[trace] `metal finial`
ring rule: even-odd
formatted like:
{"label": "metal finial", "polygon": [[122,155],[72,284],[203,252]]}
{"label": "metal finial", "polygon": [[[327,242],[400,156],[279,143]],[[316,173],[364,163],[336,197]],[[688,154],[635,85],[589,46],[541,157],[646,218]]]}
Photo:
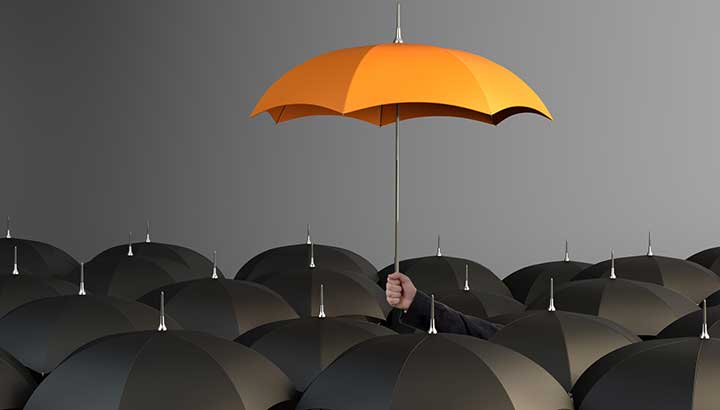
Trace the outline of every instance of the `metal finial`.
{"label": "metal finial", "polygon": [[158,328],[158,331],[162,332],[167,331],[167,328],[165,322],[165,308],[164,295],[164,291],[160,291],[160,300],[161,298],[160,307],[160,320]]}
{"label": "metal finial", "polygon": [[465,280],[463,289],[464,291],[468,291],[470,290],[469,283],[469,265],[467,264],[465,264]]}
{"label": "metal finial", "polygon": [[326,316],[324,308],[324,286],[322,283],[320,286],[320,301],[318,317],[321,318],[325,318]]}
{"label": "metal finial", "polygon": [[399,1],[397,2],[396,19],[396,31],[395,38],[393,42],[396,44],[402,44],[403,42],[401,30],[400,19],[401,6]]}
{"label": "metal finial", "polygon": [[708,331],[707,316],[707,307],[706,300],[703,300],[703,321],[700,339],[710,339],[710,336]]}
{"label": "metal finial", "polygon": [[310,245],[310,259],[309,266],[310,268],[314,268],[316,267],[314,257],[314,245],[312,242]]}
{"label": "metal finial", "polygon": [[554,305],[554,280],[551,276],[550,281],[550,294],[548,310],[549,312],[553,312],[557,310],[556,309]]}
{"label": "metal finial", "polygon": [[150,235],[150,220],[147,220],[146,223],[146,234],[145,241],[146,243],[150,243],[151,242]]}
{"label": "metal finial", "polygon": [[83,296],[87,295],[86,294],[84,278],[84,262],[80,262],[80,279],[78,295]]}
{"label": "metal finial", "polygon": [[213,257],[212,274],[211,278],[214,279],[219,279],[218,272],[217,274],[216,256],[216,252],[214,249],[213,253]]}
{"label": "metal finial", "polygon": [[306,244],[309,245],[313,242],[312,241],[310,231],[310,224],[307,224],[307,229]]}
{"label": "metal finial", "polygon": [[433,293],[431,296],[431,305],[430,322],[429,331],[428,329],[428,334],[432,335],[438,333],[435,326],[435,297]]}
{"label": "metal finial", "polygon": [[128,241],[128,251],[127,256],[131,257],[134,256],[133,252],[132,243],[132,232],[129,232]]}
{"label": "metal finial", "polygon": [[651,240],[651,232],[648,232],[648,243],[647,256],[651,257],[653,256]]}
{"label": "metal finial", "polygon": [[570,262],[569,249],[568,241],[566,239],[565,244],[565,249],[564,262]]}
{"label": "metal finial", "polygon": [[7,217],[6,232],[6,239],[10,239],[12,238],[11,231],[11,227],[10,225],[11,221],[9,216]]}
{"label": "metal finial", "polygon": [[19,275],[18,265],[17,246],[14,246],[14,259],[12,275]]}
{"label": "metal finial", "polygon": [[437,245],[436,256],[440,257],[442,254],[440,246],[440,235],[438,235],[437,238]]}
{"label": "metal finial", "polygon": [[617,278],[616,276],[615,269],[615,263],[614,252],[615,251],[611,250],[611,262],[610,279],[612,279],[613,280]]}

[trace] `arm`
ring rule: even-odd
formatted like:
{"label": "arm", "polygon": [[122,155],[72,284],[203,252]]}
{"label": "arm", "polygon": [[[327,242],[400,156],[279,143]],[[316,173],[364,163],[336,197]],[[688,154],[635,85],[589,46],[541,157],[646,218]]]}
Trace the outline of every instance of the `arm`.
{"label": "arm", "polygon": [[[427,330],[430,320],[430,298],[422,292],[418,292],[409,277],[400,273],[394,273],[388,276],[386,287],[386,299],[391,306],[405,311],[401,318],[404,323],[420,329]],[[476,317],[465,315],[443,304],[435,302],[436,326],[438,332],[464,334],[489,339],[499,330],[499,326],[488,321]]]}

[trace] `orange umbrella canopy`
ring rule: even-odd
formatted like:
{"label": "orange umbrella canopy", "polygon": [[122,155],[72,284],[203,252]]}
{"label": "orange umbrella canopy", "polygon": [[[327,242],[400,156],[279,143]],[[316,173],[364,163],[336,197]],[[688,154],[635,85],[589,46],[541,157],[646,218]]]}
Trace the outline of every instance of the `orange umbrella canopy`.
{"label": "orange umbrella canopy", "polygon": [[290,70],[267,90],[254,109],[251,116],[267,111],[277,123],[311,115],[340,115],[354,118],[380,126],[396,122],[396,107],[400,106],[400,120],[428,116],[449,116],[466,118],[496,125],[511,115],[522,113],[535,113],[552,120],[551,114],[536,93],[521,79],[506,68],[483,57],[464,51],[419,44],[390,43],[341,49],[320,55]]}

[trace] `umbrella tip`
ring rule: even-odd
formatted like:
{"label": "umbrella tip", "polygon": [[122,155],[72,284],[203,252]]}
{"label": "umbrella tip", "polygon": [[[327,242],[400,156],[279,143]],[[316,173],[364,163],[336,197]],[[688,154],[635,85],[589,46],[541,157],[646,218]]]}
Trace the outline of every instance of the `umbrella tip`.
{"label": "umbrella tip", "polygon": [[11,219],[8,215],[6,223],[6,236],[5,234],[6,239],[10,239],[12,238],[11,231]]}
{"label": "umbrella tip", "polygon": [[309,245],[312,243],[311,235],[310,230],[310,224],[307,224],[306,229],[306,244]]}
{"label": "umbrella tip", "polygon": [[145,241],[146,243],[150,243],[151,242],[150,233],[150,219],[146,220],[146,232]]}
{"label": "umbrella tip", "polygon": [[401,8],[400,1],[397,1],[396,6],[396,31],[395,38],[393,42],[396,44],[402,44],[403,42],[401,30],[400,18]]}
{"label": "umbrella tip", "polygon": [[466,263],[465,266],[465,280],[463,290],[466,291],[470,291],[469,282],[469,264]]}
{"label": "umbrella tip", "polygon": [[569,245],[567,239],[565,242],[565,249],[564,262],[570,262],[569,249]]}
{"label": "umbrella tip", "polygon": [[651,232],[648,232],[648,241],[647,256],[652,257],[653,255],[651,239]]}
{"label": "umbrella tip", "polygon": [[157,331],[162,332],[167,331],[167,328],[165,322],[165,308],[164,295],[164,291],[160,291],[160,318],[159,325]]}
{"label": "umbrella tip", "polygon": [[314,268],[316,267],[314,257],[314,243],[310,243],[310,255],[309,268]]}
{"label": "umbrella tip", "polygon": [[78,295],[83,296],[87,295],[86,294],[84,276],[84,262],[80,262],[80,278]]}
{"label": "umbrella tip", "polygon": [[217,271],[216,258],[216,250],[213,250],[213,259],[212,270],[212,274],[211,278],[214,279],[219,279],[219,276]]}
{"label": "umbrella tip", "polygon": [[435,322],[435,298],[434,294],[431,294],[431,306],[430,319],[430,323],[428,331],[428,334],[433,335],[438,333],[436,329]]}
{"label": "umbrella tip", "polygon": [[437,244],[436,255],[437,257],[441,257],[442,255],[440,244],[440,235],[437,235]]}
{"label": "umbrella tip", "polygon": [[615,269],[615,263],[614,252],[611,248],[611,261],[610,276],[609,278],[613,280],[617,278],[616,276]]}
{"label": "umbrella tip", "polygon": [[703,300],[703,320],[700,338],[701,339],[705,340],[710,339],[710,336],[708,331],[707,318],[707,307],[706,300]]}
{"label": "umbrella tip", "polygon": [[17,246],[14,246],[14,251],[13,249],[14,254],[13,258],[14,258],[13,264],[13,268],[12,275],[16,275],[15,276],[19,275],[18,265]]}
{"label": "umbrella tip", "polygon": [[326,316],[324,308],[324,285],[320,283],[320,302],[319,309],[318,318],[325,318]]}
{"label": "umbrella tip", "polygon": [[135,255],[133,254],[132,241],[132,232],[129,232],[128,239],[128,249],[127,256],[131,257]]}
{"label": "umbrella tip", "polygon": [[555,312],[556,310],[555,306],[554,305],[554,280],[551,276],[550,281],[550,294],[548,310],[550,312]]}

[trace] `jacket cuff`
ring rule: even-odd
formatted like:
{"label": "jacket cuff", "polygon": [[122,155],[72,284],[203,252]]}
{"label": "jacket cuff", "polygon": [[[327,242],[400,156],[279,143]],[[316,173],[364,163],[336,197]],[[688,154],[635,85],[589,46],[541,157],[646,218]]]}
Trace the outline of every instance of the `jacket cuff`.
{"label": "jacket cuff", "polygon": [[430,318],[431,298],[426,294],[418,290],[412,303],[408,309],[401,316],[400,321],[408,325],[420,329],[425,329],[429,327]]}

